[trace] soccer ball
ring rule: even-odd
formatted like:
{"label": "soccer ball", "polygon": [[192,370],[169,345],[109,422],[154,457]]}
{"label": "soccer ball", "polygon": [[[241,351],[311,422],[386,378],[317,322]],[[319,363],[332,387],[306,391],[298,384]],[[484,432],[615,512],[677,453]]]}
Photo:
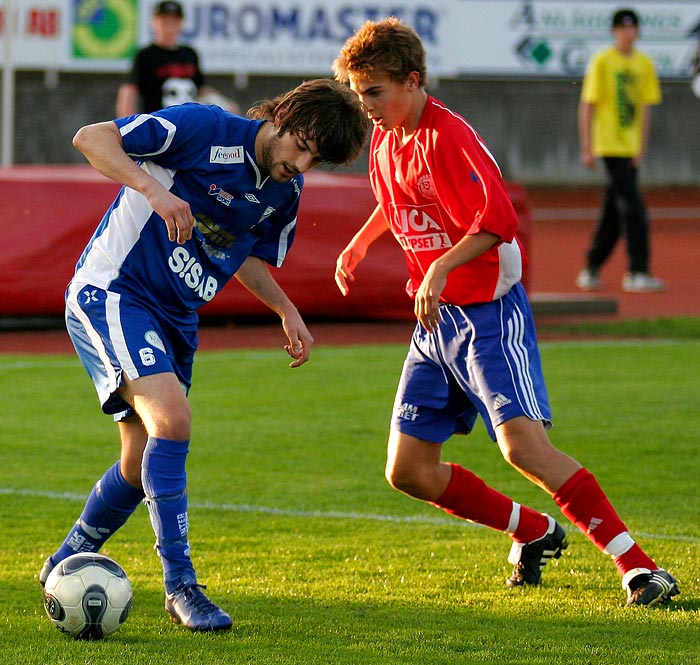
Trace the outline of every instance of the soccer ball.
{"label": "soccer ball", "polygon": [[103,638],[115,632],[126,620],[132,605],[132,589],[130,581],[126,573],[120,565],[108,557],[97,553],[78,553],[67,558],[56,565],[47,578],[44,590],[44,604],[46,612],[57,629],[78,639],[94,640]]}

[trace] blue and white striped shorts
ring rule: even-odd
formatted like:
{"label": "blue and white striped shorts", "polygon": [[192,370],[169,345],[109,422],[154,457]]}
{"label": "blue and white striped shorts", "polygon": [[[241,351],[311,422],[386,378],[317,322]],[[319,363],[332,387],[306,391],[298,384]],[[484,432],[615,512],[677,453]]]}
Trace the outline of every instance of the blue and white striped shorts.
{"label": "blue and white striped shorts", "polygon": [[130,379],[166,372],[174,372],[187,394],[191,384],[193,359],[197,344],[197,318],[177,318],[160,310],[147,307],[143,300],[129,295],[108,291],[89,285],[71,283],[66,294],[66,327],[80,360],[93,381],[103,411],[119,420],[135,413],[116,391],[122,386],[123,373]]}
{"label": "blue and white striped shorts", "polygon": [[415,329],[397,390],[391,425],[393,429],[430,442],[443,443],[453,434],[470,432],[474,426],[477,415],[481,415],[491,438],[495,440],[494,428],[510,419],[523,415],[551,427],[551,412],[543,375],[531,307],[522,284],[517,284],[500,300],[468,306],[441,305],[441,323],[437,331],[430,334],[418,323]]}

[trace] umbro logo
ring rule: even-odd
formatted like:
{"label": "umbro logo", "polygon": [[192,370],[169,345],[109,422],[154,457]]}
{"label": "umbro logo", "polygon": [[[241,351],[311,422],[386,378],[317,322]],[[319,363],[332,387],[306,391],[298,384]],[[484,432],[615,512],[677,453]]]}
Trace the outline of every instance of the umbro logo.
{"label": "umbro logo", "polygon": [[253,194],[249,193],[245,194],[245,199],[252,203],[254,203],[259,204],[260,202],[258,198]]}
{"label": "umbro logo", "polygon": [[494,399],[493,407],[496,411],[512,403],[510,399],[501,393],[497,393]]}

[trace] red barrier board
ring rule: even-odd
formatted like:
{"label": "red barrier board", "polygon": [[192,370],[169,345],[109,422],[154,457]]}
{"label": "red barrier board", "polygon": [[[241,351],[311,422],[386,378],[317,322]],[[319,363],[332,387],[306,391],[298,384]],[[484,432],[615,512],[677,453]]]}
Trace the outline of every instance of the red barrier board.
{"label": "red barrier board", "polygon": [[[0,316],[62,316],[64,291],[71,277],[77,259],[120,187],[87,166],[21,166],[0,170],[0,209],[4,227],[0,242]],[[388,232],[376,242],[356,272],[356,279],[347,298],[340,295],[333,278],[336,257],[374,209],[375,202],[366,176],[320,172],[308,173],[301,202],[295,243],[282,269],[271,269],[276,279],[305,317],[333,319],[412,319],[412,305],[404,291],[407,274],[402,252]],[[201,315],[244,319],[269,315],[270,311],[233,279],[212,302],[200,310]],[[509,192],[520,220],[520,236],[527,249],[530,226],[530,208],[525,189],[517,183],[508,183]]]}

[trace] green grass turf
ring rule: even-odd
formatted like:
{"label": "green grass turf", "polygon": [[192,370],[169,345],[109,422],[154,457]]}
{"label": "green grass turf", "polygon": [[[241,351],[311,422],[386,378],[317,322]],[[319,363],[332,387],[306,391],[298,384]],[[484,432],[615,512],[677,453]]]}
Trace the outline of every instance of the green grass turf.
{"label": "green grass turf", "polygon": [[548,333],[580,338],[611,336],[642,339],[654,338],[661,339],[700,339],[700,317],[660,317],[651,319],[626,319],[604,322],[588,322],[580,321],[566,325],[550,319],[545,328]]}
{"label": "green grass turf", "polygon": [[[196,635],[169,623],[163,609],[160,571],[146,510],[142,507],[102,551],[123,564],[135,587],[134,609],[125,626],[101,643],[77,643],[57,632],[44,614],[36,574],[77,516],[94,481],[118,456],[117,428],[98,409],[92,387],[74,356],[0,356],[0,618],[0,664],[301,663],[397,663],[700,664],[700,556],[698,476],[700,341],[680,340],[543,343],[542,352],[555,419],[553,442],[592,469],[641,545],[681,581],[682,595],[669,608],[626,608],[615,566],[576,531],[569,530],[570,547],[559,561],[548,565],[540,589],[507,590],[509,540],[505,535],[465,523],[390,490],[383,477],[388,418],[405,347],[392,345],[317,349],[308,365],[291,371],[281,351],[200,352],[197,359],[193,392],[194,432],[188,464],[192,553],[198,572],[211,597],[232,613],[235,628],[223,635]],[[481,425],[471,436],[450,440],[443,458],[463,464],[515,499],[562,518],[550,499],[505,464]]]}

